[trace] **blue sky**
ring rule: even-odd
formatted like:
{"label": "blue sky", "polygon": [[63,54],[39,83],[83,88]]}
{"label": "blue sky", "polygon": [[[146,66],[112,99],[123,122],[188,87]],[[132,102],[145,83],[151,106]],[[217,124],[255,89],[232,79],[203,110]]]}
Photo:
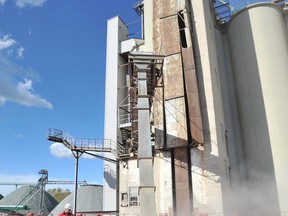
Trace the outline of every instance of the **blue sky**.
{"label": "blue sky", "polygon": [[[74,159],[65,157],[65,148],[46,140],[47,129],[51,127],[69,132],[74,138],[103,138],[104,95],[105,87],[106,29],[107,19],[119,14],[127,24],[140,19],[133,9],[134,0],[112,0],[108,1],[80,0],[0,0],[0,138],[1,142],[0,161],[0,182],[35,182],[39,179],[38,171],[43,168],[48,170],[50,180],[74,180]],[[79,180],[85,180],[89,183],[95,183],[102,184],[103,168],[103,162],[98,159],[79,159]],[[16,188],[12,186],[0,186],[0,194],[5,195]],[[136,31],[137,27],[130,26]],[[62,185],[51,185],[57,187]]]}
{"label": "blue sky", "polygon": [[[74,138],[103,138],[105,74],[106,24],[109,18],[118,15],[128,24],[140,19],[131,6],[138,0],[111,0],[107,1],[83,0],[0,0],[0,140],[1,144],[0,159],[0,182],[37,182],[39,176],[37,172],[41,169],[47,169],[49,173],[49,180],[74,180],[74,161],[73,157],[68,158],[66,150],[62,145],[58,145],[46,140],[48,127],[54,128],[69,132]],[[85,180],[89,183],[102,184],[103,172],[103,162],[98,159],[87,159],[81,158],[79,162],[79,180]],[[5,195],[14,190],[14,186],[0,186],[0,194]],[[130,26],[130,33],[137,32],[139,29],[140,21]],[[233,0],[229,2],[235,6],[243,5],[246,1]],[[52,185],[48,187],[56,187],[73,188],[73,186]],[[136,38],[141,35],[135,34]]]}

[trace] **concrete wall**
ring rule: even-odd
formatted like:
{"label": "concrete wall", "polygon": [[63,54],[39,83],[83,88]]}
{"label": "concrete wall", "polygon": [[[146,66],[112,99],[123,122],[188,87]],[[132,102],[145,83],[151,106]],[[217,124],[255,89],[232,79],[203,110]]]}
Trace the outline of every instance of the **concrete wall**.
{"label": "concrete wall", "polygon": [[219,45],[223,50],[222,38],[219,32],[215,30],[215,24],[213,14],[210,5],[210,1],[202,1],[192,0],[191,2],[193,11],[192,18],[194,24],[195,32],[193,36],[194,40],[196,63],[202,112],[205,142],[203,146],[200,146],[191,150],[192,175],[193,193],[193,199],[195,211],[204,212],[222,212],[226,211],[223,207],[226,197],[224,196],[230,189],[230,175],[229,171],[230,163],[227,153],[227,147],[225,137],[225,132],[227,129],[224,112],[224,104],[222,92],[222,84],[221,75],[225,72],[226,68],[219,64],[224,60],[219,56],[218,49]]}
{"label": "concrete wall", "polygon": [[[173,203],[172,192],[171,187],[172,189],[171,164],[171,156],[169,152],[157,152],[154,161],[154,182],[156,187],[155,192],[156,207],[156,211],[157,215],[162,214],[172,215],[173,211]],[[119,189],[120,195],[119,199],[120,207],[120,211],[121,215],[136,215],[140,214],[140,206],[129,206],[129,195],[128,197],[128,206],[121,204],[121,194],[125,193],[129,194],[129,187],[139,187],[139,169],[137,166],[137,159],[131,159],[126,162],[128,163],[122,162],[120,168],[120,185]]]}
{"label": "concrete wall", "polygon": [[[162,214],[173,215],[173,209],[172,186],[171,156],[170,152],[163,152],[159,151],[156,155],[154,159],[153,168],[155,186],[156,208],[157,215]],[[139,186],[139,169],[137,160],[131,159],[126,162],[121,162],[120,167],[120,177],[119,182],[120,186],[119,191],[120,195],[119,199],[120,207],[120,214],[135,215],[140,214],[140,206],[121,206],[121,194],[125,193],[129,193],[129,187],[134,186]],[[144,9],[145,13],[144,18],[145,19],[144,26],[145,33],[144,34],[145,40],[145,45],[140,47],[138,51],[142,51],[149,52],[153,51],[153,35],[154,25],[152,25],[154,18],[153,14],[156,10],[153,10],[153,0],[145,0],[144,5]],[[163,115],[163,92],[161,88],[157,88],[158,93],[159,94],[155,93],[155,98],[157,97],[153,106],[154,106],[153,110],[158,110],[158,112],[155,116],[156,121],[155,122],[157,126],[157,131],[162,135],[160,136],[156,136],[157,142],[158,143],[159,139],[163,139]],[[181,65],[181,62],[178,55],[178,59]],[[177,130],[182,130],[179,126]],[[182,71],[177,71],[175,72],[179,73]],[[181,88],[181,85],[176,88]],[[161,54],[159,53],[154,53],[155,54]],[[182,90],[183,93],[183,87]],[[174,110],[175,113],[175,107]]]}
{"label": "concrete wall", "polygon": [[[170,166],[164,165],[162,161],[158,161],[159,165],[165,173],[169,173],[171,179],[165,179],[170,182],[170,188],[166,188],[166,193],[172,194],[169,202],[160,200],[157,202],[164,202],[159,206],[168,206],[170,214],[174,213],[180,216],[189,215],[192,209],[191,202],[191,194],[189,170],[190,166],[187,151],[189,133],[187,123],[187,115],[184,81],[183,60],[181,50],[181,44],[179,22],[179,17],[178,13],[185,8],[185,1],[179,1],[171,0],[167,1],[161,0],[153,1],[153,43],[153,53],[166,56],[164,61],[163,72],[163,82],[164,88],[161,90],[157,90],[156,96],[156,103],[153,106],[153,110],[159,116],[155,116],[156,140],[156,146],[162,146],[171,153],[171,161]],[[156,176],[161,179],[161,173]],[[165,192],[164,191],[157,195],[158,197]],[[162,189],[164,186],[158,185]],[[160,103],[157,102],[160,98]],[[167,211],[167,208],[163,210]]]}
{"label": "concrete wall", "polygon": [[[287,31],[288,31],[288,14],[286,14],[285,16],[284,14],[284,19]],[[288,11],[287,9],[286,11]]]}
{"label": "concrete wall", "polygon": [[[126,85],[126,78],[127,68],[118,66],[125,62],[119,54],[120,52],[120,42],[127,39],[127,33],[128,31],[126,26],[119,17],[115,17],[108,20],[107,27],[107,37],[106,60],[106,75],[105,98],[105,108],[104,131],[104,139],[109,139],[116,143],[117,143],[119,133],[118,124],[118,107],[119,103],[123,100],[125,96],[125,91],[117,89]],[[104,170],[103,207],[103,211],[115,211],[117,207],[116,198],[116,192],[117,182],[115,177],[116,169],[116,165],[110,162],[104,161],[104,167],[106,167],[106,170]],[[110,153],[105,153],[104,156],[115,159],[115,156]]]}
{"label": "concrete wall", "polygon": [[287,211],[288,204],[285,200],[288,188],[287,184],[288,180],[287,170],[288,166],[286,154],[288,148],[285,135],[288,124],[288,114],[286,111],[288,107],[288,103],[287,96],[288,90],[287,86],[288,76],[287,70],[288,66],[288,54],[287,31],[282,14],[278,7],[272,4],[259,4],[252,7],[249,7],[237,14],[232,20],[228,29],[228,34],[230,43],[232,63],[234,72],[240,120],[247,170],[247,177],[249,181],[249,189],[254,190],[259,197],[266,197],[251,204],[257,207],[260,211],[278,213],[280,207],[281,211]]}
{"label": "concrete wall", "polygon": [[[120,203],[119,210],[121,215],[139,215],[140,213],[140,206],[129,206],[129,198],[130,200],[129,193],[129,187],[139,187],[139,169],[137,166],[137,160],[135,159],[133,160],[128,160],[127,163],[123,163],[120,167],[120,181],[119,194],[120,192],[119,203]],[[128,196],[128,205],[126,206],[121,203],[121,194],[122,194],[127,192]]]}
{"label": "concrete wall", "polygon": [[[106,97],[106,106],[108,110],[112,107],[109,116],[112,112],[113,119],[107,117],[107,124],[104,125],[107,130],[107,135],[114,138],[121,137],[121,133],[117,132],[115,122],[117,122],[115,110],[116,102],[114,100],[118,98],[118,104],[119,102],[119,93],[116,88],[121,85],[115,83],[115,77],[118,77],[118,81],[123,78],[119,76],[119,70],[118,66],[123,59],[119,58],[118,52],[116,49],[116,42],[122,40],[117,38],[117,37],[121,38],[121,33],[117,32],[116,26],[119,25],[120,20],[116,21],[113,17],[112,21],[108,21],[108,28],[113,36],[110,39],[108,34],[108,44],[110,43],[114,44],[114,48],[107,48],[107,66],[106,73],[111,73],[106,76],[112,80],[112,83],[106,80],[107,84],[113,89],[113,97]],[[169,152],[158,152],[154,160],[154,179],[156,188],[155,193],[157,208],[156,210],[157,214],[164,213],[172,215],[173,209],[171,167],[171,160]],[[137,187],[140,185],[139,180],[139,170],[137,160],[131,159],[126,161],[120,162],[119,183],[119,212],[123,215],[136,215],[140,214],[140,206],[129,206],[129,187]],[[145,23],[145,46],[140,46],[138,51],[152,51],[153,47],[153,39],[152,35],[153,31],[153,26],[151,24],[153,20],[153,1],[149,0],[145,2],[145,17],[144,15]],[[115,191],[107,186],[105,187],[109,189],[104,191],[104,202],[109,203],[109,199],[111,192],[114,197]],[[128,206],[123,205],[121,194],[128,194]],[[161,114],[157,118],[161,119],[162,115],[162,127],[163,125],[163,109],[161,104],[158,108]],[[118,70],[118,75],[113,72],[113,75],[110,70],[115,71]],[[128,41],[121,44],[127,46]],[[161,93],[159,93],[158,97],[162,98]],[[109,132],[113,129],[113,135]],[[127,48],[124,49],[129,50],[129,43]],[[105,182],[104,187],[109,184]],[[111,65],[111,61],[116,61]],[[163,138],[163,126],[162,129],[162,136]],[[112,210],[107,208],[103,210]],[[105,116],[109,113],[106,111]],[[161,91],[160,89],[156,89]]]}
{"label": "concrete wall", "polygon": [[156,204],[156,211],[158,215],[166,213],[168,215],[172,215],[173,211],[173,204],[172,183],[171,161],[171,156],[170,152],[159,152],[155,154],[154,163],[154,180],[156,188],[155,194]]}
{"label": "concrete wall", "polygon": [[[153,102],[155,140],[154,177],[157,214],[164,213],[172,215],[173,211],[179,215],[186,215],[191,211],[203,213],[218,212],[230,213],[235,210],[271,212],[288,211],[285,197],[288,192],[287,184],[288,180],[286,154],[288,147],[285,143],[285,134],[288,122],[288,86],[288,60],[287,15],[283,17],[279,9],[271,4],[260,4],[243,10],[233,17],[226,33],[215,26],[214,18],[208,1],[190,0],[193,10],[190,17],[194,30],[193,41],[188,36],[187,45],[194,47],[197,79],[199,86],[199,92],[205,142],[196,148],[187,148],[191,133],[186,115],[189,110],[185,96],[185,63],[188,59],[183,58],[183,49],[179,32],[178,12],[184,8],[185,0],[144,0],[144,14],[145,45],[140,47],[140,50],[165,55],[163,78],[164,88],[157,88]],[[118,66],[128,61],[119,56],[119,41],[126,39],[127,28],[117,16],[108,21],[106,80],[105,123],[105,138],[116,141],[120,136],[117,123],[117,106],[125,96],[125,92],[118,91],[118,87],[125,86],[125,75],[127,68]],[[139,172],[136,160],[131,160],[120,164],[120,193],[129,193],[129,186],[139,186]],[[116,196],[116,192],[111,183],[107,171],[104,175],[104,210],[115,210],[116,202],[111,198]],[[139,214],[139,207],[120,206],[120,214]],[[113,164],[105,163],[113,171],[117,170]],[[258,185],[264,185],[264,189]]]}
{"label": "concrete wall", "polygon": [[[164,91],[159,93],[163,95],[165,100],[164,104],[165,110],[166,137],[162,139],[160,134],[163,128],[163,118],[159,118],[161,111],[157,106],[162,104],[154,105],[154,110],[157,115],[156,124],[156,131],[160,137],[156,137],[156,147],[158,142],[168,141],[163,145],[169,148],[182,147],[174,149],[173,157],[174,171],[175,190],[174,198],[176,203],[174,203],[178,214],[188,214],[190,208],[202,212],[223,212],[222,193],[223,188],[229,188],[230,183],[229,170],[229,162],[225,140],[225,122],[223,110],[223,104],[220,73],[214,28],[214,20],[210,12],[210,6],[208,1],[191,1],[195,17],[197,34],[195,36],[197,45],[192,43],[188,33],[187,43],[189,47],[192,44],[198,48],[197,57],[197,73],[199,80],[202,85],[200,87],[204,120],[204,124],[205,144],[191,150],[192,171],[193,207],[189,203],[179,202],[184,196],[188,201],[190,194],[182,194],[182,198],[177,196],[184,187],[186,191],[191,189],[188,182],[183,180],[190,177],[186,175],[190,168],[190,160],[185,159],[187,156],[187,149],[182,148],[188,144],[188,139],[189,135],[187,123],[188,110],[186,110],[185,90],[183,74],[183,64],[193,61],[193,55],[186,59],[182,59],[183,53],[179,31],[178,12],[184,9],[184,1],[172,1],[164,2],[159,0],[154,2],[154,31],[153,35],[154,39],[154,53],[166,55],[164,66]],[[187,83],[188,87],[194,83]],[[176,177],[182,175],[182,179]],[[193,19],[191,23],[195,23]]]}
{"label": "concrete wall", "polygon": [[144,0],[144,34],[145,44],[141,49],[146,52],[153,52],[153,0]]}
{"label": "concrete wall", "polygon": [[[245,184],[246,178],[245,161],[244,163],[242,141],[238,111],[236,97],[233,74],[230,55],[229,44],[227,34],[222,31],[218,28],[215,28],[215,37],[217,49],[217,54],[219,65],[221,87],[223,103],[224,120],[225,124],[224,141],[226,149],[226,157],[225,161],[227,169],[226,172],[227,178],[231,179],[230,180],[230,184],[223,188],[224,212],[233,212],[240,208],[245,209],[244,205],[243,200],[241,185]],[[239,202],[241,204],[239,207]]]}

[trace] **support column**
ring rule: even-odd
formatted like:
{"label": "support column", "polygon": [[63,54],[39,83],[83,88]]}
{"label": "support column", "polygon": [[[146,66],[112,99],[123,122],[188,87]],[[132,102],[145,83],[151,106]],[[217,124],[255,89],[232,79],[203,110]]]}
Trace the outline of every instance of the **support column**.
{"label": "support column", "polygon": [[82,154],[83,153],[79,154],[79,153],[77,150],[75,154],[72,150],[72,152],[75,158],[75,170],[74,185],[74,193],[73,208],[73,214],[76,215],[77,207],[77,198],[78,182],[78,160]]}

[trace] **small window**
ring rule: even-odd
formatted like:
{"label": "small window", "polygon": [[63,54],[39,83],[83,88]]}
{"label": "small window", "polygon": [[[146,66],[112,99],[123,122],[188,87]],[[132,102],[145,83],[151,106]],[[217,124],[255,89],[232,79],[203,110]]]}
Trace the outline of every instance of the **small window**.
{"label": "small window", "polygon": [[129,187],[129,206],[139,206],[140,204],[139,198],[138,187]]}
{"label": "small window", "polygon": [[122,193],[121,196],[121,207],[128,207],[128,194],[126,193]]}

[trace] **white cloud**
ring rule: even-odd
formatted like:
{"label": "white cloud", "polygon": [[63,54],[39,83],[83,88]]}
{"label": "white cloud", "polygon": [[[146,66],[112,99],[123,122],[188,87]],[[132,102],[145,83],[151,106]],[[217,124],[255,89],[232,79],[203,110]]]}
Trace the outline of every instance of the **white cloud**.
{"label": "white cloud", "polygon": [[15,135],[16,138],[21,139],[24,137],[22,134],[19,133]]}
{"label": "white cloud", "polygon": [[17,47],[18,42],[12,38],[9,34],[3,35],[0,34],[0,106],[3,106],[7,101],[18,103],[27,106],[31,106],[42,107],[52,109],[53,107],[51,103],[37,94],[33,92],[33,85],[34,81],[39,81],[39,76],[37,72],[30,68],[26,68],[16,64],[12,60],[14,52],[13,50],[17,50],[17,57],[23,57],[24,47]]}
{"label": "white cloud", "polygon": [[22,47],[18,48],[17,52],[18,56],[18,57],[23,58],[24,49],[25,48]]}
{"label": "white cloud", "polygon": [[0,0],[0,6],[5,4],[6,0]]}
{"label": "white cloud", "polygon": [[72,158],[74,157],[71,151],[64,146],[64,144],[55,142],[56,143],[51,144],[50,148],[49,146],[50,153],[54,156],[58,157],[59,158]]}
{"label": "white cloud", "polygon": [[46,1],[47,0],[14,0],[16,5],[20,8],[23,8],[27,6],[34,7],[39,7],[43,5]]}
{"label": "white cloud", "polygon": [[[50,148],[49,146],[50,152],[51,154],[56,157],[61,158],[74,158],[74,156],[72,152],[63,145],[65,144],[54,142],[56,143],[51,144]],[[96,157],[83,153],[80,158],[83,159],[95,159]],[[95,154],[95,152],[91,152],[89,153]]]}
{"label": "white cloud", "polygon": [[92,155],[91,155],[87,154],[84,153],[81,157],[81,158],[86,159],[95,159],[98,157],[94,156],[93,155],[97,155],[104,157],[103,156],[104,154],[100,152],[88,151],[86,152],[89,153],[94,154]]}
{"label": "white cloud", "polygon": [[2,50],[13,46],[16,42],[14,39],[12,39],[10,35],[5,35],[1,38],[0,36],[0,50]]}
{"label": "white cloud", "polygon": [[16,85],[16,86],[6,81],[8,80],[0,80],[0,97],[5,99],[4,102],[7,101],[15,102],[26,106],[31,106],[42,107],[46,108],[51,109],[53,108],[52,104],[48,101],[40,96],[33,93],[33,87],[32,89],[33,81],[30,79],[25,79],[24,82],[19,81]]}
{"label": "white cloud", "polygon": [[4,106],[5,102],[6,104],[6,99],[2,97],[0,97],[0,106]]}

